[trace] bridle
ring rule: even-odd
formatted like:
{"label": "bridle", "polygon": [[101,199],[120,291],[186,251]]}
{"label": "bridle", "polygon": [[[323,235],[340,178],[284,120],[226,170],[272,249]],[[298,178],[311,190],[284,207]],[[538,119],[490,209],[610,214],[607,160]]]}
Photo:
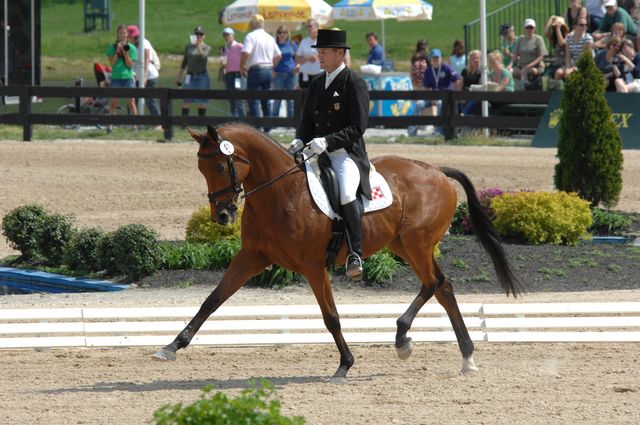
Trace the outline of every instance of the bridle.
{"label": "bridle", "polygon": [[[198,159],[211,159],[220,154],[225,155],[230,177],[230,186],[224,189],[214,192],[207,192],[208,201],[217,207],[221,207],[233,211],[237,211],[237,204],[239,195],[243,190],[238,182],[235,167],[233,163],[233,156],[250,166],[249,160],[240,155],[235,154],[233,145],[229,141],[220,140],[218,149],[213,152],[205,154],[197,153]],[[264,188],[290,174],[297,169],[300,169],[301,163],[296,163],[295,165],[278,176],[262,184],[241,196],[241,199],[245,199],[250,195]],[[215,198],[228,193],[233,193],[232,199],[226,201],[221,201]],[[314,153],[304,158],[303,162],[317,155]]]}
{"label": "bridle", "polygon": [[[238,208],[237,206],[238,196],[243,190],[238,182],[236,170],[233,161],[233,157],[234,157],[250,166],[249,160],[239,155],[233,153],[233,148],[230,153],[223,151],[225,141],[220,141],[218,149],[213,152],[204,154],[198,153],[197,155],[199,159],[211,159],[220,154],[225,156],[230,178],[230,186],[224,189],[214,192],[207,192],[208,201],[217,207],[221,207],[235,212]],[[230,193],[234,194],[233,195],[230,200],[222,201],[215,198]]]}

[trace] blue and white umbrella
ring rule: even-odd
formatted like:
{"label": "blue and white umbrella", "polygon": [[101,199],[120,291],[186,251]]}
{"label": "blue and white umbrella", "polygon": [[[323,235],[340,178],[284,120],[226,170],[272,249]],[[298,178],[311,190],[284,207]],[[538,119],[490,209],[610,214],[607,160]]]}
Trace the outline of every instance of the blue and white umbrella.
{"label": "blue and white umbrella", "polygon": [[396,19],[400,21],[417,20],[432,20],[433,6],[428,2],[421,0],[341,0],[333,6],[331,14],[334,20],[359,21],[364,21],[381,20],[381,37],[383,50],[385,46],[385,40],[384,21],[387,19]]}

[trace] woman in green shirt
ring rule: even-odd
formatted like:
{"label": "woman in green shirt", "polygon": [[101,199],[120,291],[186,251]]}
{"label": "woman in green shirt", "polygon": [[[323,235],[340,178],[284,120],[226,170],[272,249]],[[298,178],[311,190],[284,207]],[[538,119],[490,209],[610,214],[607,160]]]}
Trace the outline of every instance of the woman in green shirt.
{"label": "woman in green shirt", "polygon": [[[134,66],[137,59],[137,50],[135,46],[128,42],[128,33],[126,25],[119,25],[117,28],[117,39],[115,43],[109,45],[106,51],[106,54],[112,67],[112,80],[108,87],[125,88],[135,88],[134,73]],[[135,99],[132,97],[127,100],[130,113],[136,116],[137,112]],[[111,98],[110,103],[110,113],[113,115],[118,103],[118,98]],[[108,126],[107,131],[112,132],[112,126]]]}

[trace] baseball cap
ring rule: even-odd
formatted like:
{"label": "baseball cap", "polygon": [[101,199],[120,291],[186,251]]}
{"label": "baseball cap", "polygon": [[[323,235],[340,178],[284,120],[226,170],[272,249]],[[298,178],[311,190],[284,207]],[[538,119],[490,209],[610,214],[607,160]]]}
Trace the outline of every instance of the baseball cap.
{"label": "baseball cap", "polygon": [[135,37],[139,36],[140,32],[137,26],[135,25],[129,25],[127,28],[129,38],[130,37]]}
{"label": "baseball cap", "polygon": [[196,27],[195,28],[193,32],[195,34],[200,33],[205,34],[205,32],[203,28],[204,27],[198,26]]}
{"label": "baseball cap", "polygon": [[[536,24],[534,20],[530,18],[526,19],[525,18],[524,24],[524,28],[531,26],[535,28],[536,26]],[[612,0],[614,1],[616,0]]]}
{"label": "baseball cap", "polygon": [[228,27],[226,29],[225,27],[222,33],[225,34],[230,34],[234,35],[234,30],[232,28]]}
{"label": "baseball cap", "polygon": [[441,50],[437,48],[435,48],[431,50],[431,57],[436,57],[441,58],[442,56]]}
{"label": "baseball cap", "polygon": [[615,0],[605,0],[604,3],[604,7],[616,6],[617,5],[617,1]]}

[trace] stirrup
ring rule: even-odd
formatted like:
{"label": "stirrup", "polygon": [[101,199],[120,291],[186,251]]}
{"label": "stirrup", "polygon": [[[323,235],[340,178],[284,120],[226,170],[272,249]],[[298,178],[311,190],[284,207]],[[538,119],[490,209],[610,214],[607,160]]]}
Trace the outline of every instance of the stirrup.
{"label": "stirrup", "polygon": [[363,264],[362,260],[358,254],[354,252],[348,254],[345,262],[346,276],[350,278],[354,281],[362,280],[363,276]]}

